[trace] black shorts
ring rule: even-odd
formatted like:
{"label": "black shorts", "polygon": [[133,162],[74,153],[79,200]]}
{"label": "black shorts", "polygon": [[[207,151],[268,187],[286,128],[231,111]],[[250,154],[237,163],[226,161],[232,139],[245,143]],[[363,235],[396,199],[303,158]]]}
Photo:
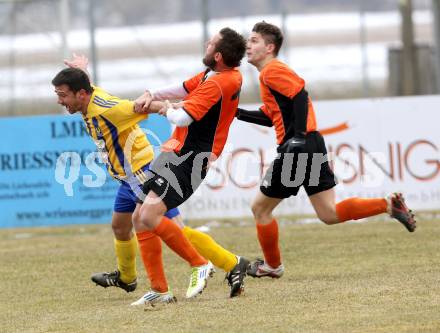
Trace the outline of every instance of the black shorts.
{"label": "black shorts", "polygon": [[333,188],[337,183],[333,172],[329,166],[327,158],[327,152],[324,140],[319,132],[309,132],[306,137],[306,143],[302,153],[298,154],[286,154],[279,148],[277,157],[272,163],[266,173],[260,186],[260,191],[265,195],[269,197],[282,199],[297,195],[301,186],[303,186],[308,196]]}
{"label": "black shorts", "polygon": [[143,191],[146,195],[151,191],[158,195],[164,203],[168,210],[177,207],[187,200],[195,191],[199,186],[205,177],[207,172],[208,158],[211,153],[199,153],[191,152],[183,153],[165,152],[160,154],[150,167],[150,174],[147,181],[143,185]]}

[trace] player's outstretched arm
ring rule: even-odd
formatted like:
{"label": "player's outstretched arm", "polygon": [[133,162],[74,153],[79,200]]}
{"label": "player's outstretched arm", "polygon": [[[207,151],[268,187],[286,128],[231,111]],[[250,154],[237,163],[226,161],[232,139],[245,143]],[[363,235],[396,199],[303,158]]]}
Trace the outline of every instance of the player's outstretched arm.
{"label": "player's outstretched arm", "polygon": [[166,117],[171,123],[179,127],[185,127],[190,125],[194,121],[192,117],[183,109],[184,102],[175,103],[171,103],[167,100],[161,102],[157,101],[153,101],[150,105],[148,113],[157,113],[161,115]]}
{"label": "player's outstretched arm", "polygon": [[260,109],[255,111],[251,111],[240,108],[238,108],[237,111],[236,115],[237,119],[247,122],[255,124],[270,127],[274,126],[273,125],[272,120]]}

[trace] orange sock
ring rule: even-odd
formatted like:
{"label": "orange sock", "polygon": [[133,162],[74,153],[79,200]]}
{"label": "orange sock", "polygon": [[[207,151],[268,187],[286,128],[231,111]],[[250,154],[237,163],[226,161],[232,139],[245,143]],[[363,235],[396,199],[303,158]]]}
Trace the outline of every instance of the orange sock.
{"label": "orange sock", "polygon": [[350,198],[342,201],[336,205],[336,213],[340,222],[344,222],[350,220],[355,220],[376,215],[387,212],[387,203],[386,199],[382,198],[371,198],[373,199],[358,198]]}
{"label": "orange sock", "polygon": [[168,286],[165,274],[163,267],[162,256],[162,250],[161,239],[156,235],[150,231],[145,231],[136,233],[138,241],[141,257],[153,290],[160,292],[168,292]]}
{"label": "orange sock", "polygon": [[257,231],[258,238],[263,252],[266,263],[273,268],[276,268],[281,265],[281,260],[279,247],[278,242],[279,235],[278,234],[278,225],[275,219],[273,219],[270,224],[265,225],[265,224],[256,223]]}
{"label": "orange sock", "polygon": [[159,225],[152,231],[157,235],[176,253],[185,260],[193,267],[207,264],[206,259],[201,256],[192,245],[189,241],[184,235],[182,230],[171,220],[164,216]]}

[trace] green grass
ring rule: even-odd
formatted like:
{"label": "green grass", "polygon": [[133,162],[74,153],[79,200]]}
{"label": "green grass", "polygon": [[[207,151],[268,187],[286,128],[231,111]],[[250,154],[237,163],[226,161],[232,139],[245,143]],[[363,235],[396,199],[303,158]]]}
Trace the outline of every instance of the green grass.
{"label": "green grass", "polygon": [[[117,288],[103,289],[92,284],[88,278],[92,272],[113,269],[115,264],[110,225],[0,230],[1,275],[0,332],[245,332],[440,332],[440,219],[420,220],[418,230],[412,235],[397,223],[376,221],[360,224],[348,224],[339,226],[283,224],[280,229],[280,241],[286,273],[280,280],[247,278],[245,295],[236,299],[229,299],[223,272],[218,271],[203,294],[195,300],[186,300],[184,296],[189,276],[189,266],[166,248],[163,252],[169,282],[179,302],[147,311],[142,308],[132,308],[128,305],[148,289],[143,268],[139,261],[140,287],[133,293],[128,294]],[[251,258],[260,255],[254,226],[250,224],[240,227],[225,223],[223,227],[212,229],[211,235],[227,248]]]}

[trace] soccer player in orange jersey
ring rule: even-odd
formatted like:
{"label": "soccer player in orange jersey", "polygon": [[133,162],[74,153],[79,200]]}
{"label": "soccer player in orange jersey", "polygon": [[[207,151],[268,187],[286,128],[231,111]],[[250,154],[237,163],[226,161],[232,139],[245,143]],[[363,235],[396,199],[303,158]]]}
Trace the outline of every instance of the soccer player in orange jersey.
{"label": "soccer player in orange jersey", "polygon": [[[136,205],[140,200],[138,189],[147,179],[146,173],[153,158],[153,151],[145,135],[140,129],[137,123],[148,115],[134,113],[134,103],[108,94],[103,90],[90,84],[87,72],[88,58],[75,54],[73,60],[66,60],[65,64],[72,68],[61,71],[53,81],[59,98],[59,103],[65,106],[70,113],[81,112],[89,133],[106,159],[109,169],[109,173],[122,183],[115,201],[115,211],[112,221],[112,226],[115,236],[115,250],[118,261],[118,269],[111,273],[97,273],[92,276],[92,281],[103,287],[116,286],[129,292],[135,290],[137,284],[136,279],[135,259],[137,242],[132,233],[132,214]],[[231,288],[230,297],[239,296],[243,289],[243,280],[248,262],[246,259],[237,256],[218,245],[209,235],[183,225],[177,208],[173,208],[164,215],[175,222],[197,249],[217,266],[227,271]],[[140,241],[140,251],[151,285],[151,290],[138,302],[132,305],[166,303],[175,299],[168,286],[163,269],[160,238],[152,233],[144,232]],[[155,102],[149,105],[149,113],[158,111],[163,107],[163,103]],[[184,83],[190,89],[194,89],[195,78]]]}
{"label": "soccer player in orange jersey", "polygon": [[386,198],[350,198],[335,204],[334,187],[336,183],[334,175],[325,157],[327,153],[324,139],[318,131],[313,106],[305,87],[305,81],[284,63],[277,59],[283,40],[283,35],[279,28],[263,21],[255,24],[247,42],[246,54],[248,62],[259,70],[260,92],[263,105],[258,111],[238,110],[237,117],[242,120],[275,128],[278,147],[278,156],[272,163],[261,183],[260,189],[252,205],[252,210],[256,223],[258,237],[264,256],[264,260],[257,260],[250,265],[247,274],[256,277],[266,276],[280,278],[285,270],[282,264],[278,242],[278,224],[271,213],[283,199],[297,195],[299,188],[303,186],[320,220],[327,224],[335,224],[385,213],[389,214],[400,222],[411,232],[415,230],[416,222],[412,213],[407,207],[401,194],[395,193]]}
{"label": "soccer player in orange jersey", "polygon": [[[133,220],[140,248],[144,247],[144,235],[153,233],[158,236],[175,252],[189,263],[193,270],[190,279],[190,285],[187,291],[187,297],[193,297],[202,291],[206,285],[209,274],[212,269],[212,264],[199,255],[191,244],[196,244],[192,236],[178,227],[164,215],[167,210],[177,207],[191,196],[206,176],[210,163],[220,155],[226,142],[230,125],[236,114],[242,82],[242,76],[238,69],[245,52],[245,39],[231,28],[223,28],[208,41],[203,61],[207,69],[176,87],[165,88],[152,93],[148,91],[137,99],[135,109],[139,112],[149,112],[149,103],[162,103],[163,109],[160,113],[177,126],[170,140],[163,145],[164,151],[154,163],[151,168],[152,173],[150,179],[142,186],[146,197],[143,203],[136,208]],[[239,293],[248,263],[244,258],[232,258],[237,269],[228,272],[228,280],[231,286],[231,296],[235,293]],[[178,104],[172,105],[166,100],[169,99],[184,99]],[[143,304],[148,297],[148,293],[134,303]],[[201,247],[197,247],[200,253],[208,258],[207,254],[201,252]]]}

